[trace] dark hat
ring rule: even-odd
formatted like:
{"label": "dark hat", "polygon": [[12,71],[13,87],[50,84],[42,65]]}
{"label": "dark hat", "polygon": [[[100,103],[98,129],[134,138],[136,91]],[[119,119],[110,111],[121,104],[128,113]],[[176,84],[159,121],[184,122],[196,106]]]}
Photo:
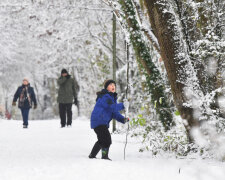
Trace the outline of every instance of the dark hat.
{"label": "dark hat", "polygon": [[61,74],[67,73],[68,74],[67,70],[66,69],[62,69]]}
{"label": "dark hat", "polygon": [[104,83],[104,88],[107,89],[108,85],[112,83],[114,83],[116,86],[116,82],[114,80],[108,79],[110,80],[106,80]]}

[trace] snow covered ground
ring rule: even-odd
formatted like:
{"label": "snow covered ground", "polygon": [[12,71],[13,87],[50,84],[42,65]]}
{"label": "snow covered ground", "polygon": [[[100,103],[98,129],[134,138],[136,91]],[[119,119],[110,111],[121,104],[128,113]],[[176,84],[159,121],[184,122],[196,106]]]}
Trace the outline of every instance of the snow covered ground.
{"label": "snow covered ground", "polygon": [[[0,120],[0,180],[89,180],[138,180],[190,180],[225,180],[225,163],[207,160],[185,159],[161,158],[154,158],[147,153],[138,153],[139,143],[133,139],[129,139],[126,160],[123,160],[123,152],[125,135],[114,134],[112,137],[113,143],[110,149],[110,156],[113,161],[97,159],[88,159],[87,157],[90,152],[92,147],[96,140],[95,133],[90,129],[88,120],[84,118],[80,118],[73,121],[73,127],[61,129],[59,124],[59,120],[37,121],[30,121],[29,129],[22,129],[22,121],[14,121]],[[100,153],[98,157],[100,158]]]}

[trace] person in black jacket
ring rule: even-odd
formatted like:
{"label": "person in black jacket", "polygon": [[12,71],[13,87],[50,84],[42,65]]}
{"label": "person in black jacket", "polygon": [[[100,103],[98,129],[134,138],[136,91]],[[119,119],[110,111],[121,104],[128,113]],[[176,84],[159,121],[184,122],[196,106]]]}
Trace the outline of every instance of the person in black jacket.
{"label": "person in black jacket", "polygon": [[18,104],[18,106],[21,110],[22,115],[23,119],[23,128],[27,128],[28,127],[28,123],[29,111],[31,107],[32,109],[32,103],[34,103],[34,109],[38,108],[37,107],[37,103],[36,98],[34,91],[35,90],[31,87],[29,82],[27,78],[25,78],[24,77],[22,86],[18,87],[18,88],[14,96],[12,105],[15,106],[16,106],[17,99],[19,99]]}

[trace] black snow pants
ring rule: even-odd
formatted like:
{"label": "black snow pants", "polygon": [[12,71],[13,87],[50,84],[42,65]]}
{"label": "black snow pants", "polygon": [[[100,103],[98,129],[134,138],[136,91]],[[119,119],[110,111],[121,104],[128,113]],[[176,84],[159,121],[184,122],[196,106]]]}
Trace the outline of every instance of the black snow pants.
{"label": "black snow pants", "polygon": [[110,132],[109,131],[107,126],[105,125],[101,125],[97,127],[94,130],[97,135],[98,142],[97,140],[96,144],[97,142],[101,147],[102,148],[109,148],[112,143],[111,136]]}
{"label": "black snow pants", "polygon": [[65,125],[69,126],[72,125],[72,103],[59,103],[59,111],[61,122],[61,126],[64,127],[65,127]]}

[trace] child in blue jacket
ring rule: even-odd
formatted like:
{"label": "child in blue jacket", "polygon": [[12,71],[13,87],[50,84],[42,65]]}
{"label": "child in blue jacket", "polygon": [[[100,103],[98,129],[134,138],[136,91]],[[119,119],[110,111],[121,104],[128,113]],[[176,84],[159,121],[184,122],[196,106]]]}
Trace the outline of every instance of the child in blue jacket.
{"label": "child in blue jacket", "polygon": [[104,84],[104,89],[101,91],[97,93],[96,105],[95,106],[93,111],[91,115],[91,127],[96,132],[98,141],[95,143],[89,156],[89,158],[96,158],[96,156],[101,149],[102,151],[102,159],[105,159],[110,160],[108,156],[109,150],[109,148],[112,142],[110,133],[108,129],[109,128],[109,124],[112,119],[115,119],[120,122],[124,124],[125,122],[129,121],[129,118],[125,118],[125,117],[121,115],[119,111],[123,110],[125,108],[123,103],[117,103],[116,83],[112,80],[106,80]]}

